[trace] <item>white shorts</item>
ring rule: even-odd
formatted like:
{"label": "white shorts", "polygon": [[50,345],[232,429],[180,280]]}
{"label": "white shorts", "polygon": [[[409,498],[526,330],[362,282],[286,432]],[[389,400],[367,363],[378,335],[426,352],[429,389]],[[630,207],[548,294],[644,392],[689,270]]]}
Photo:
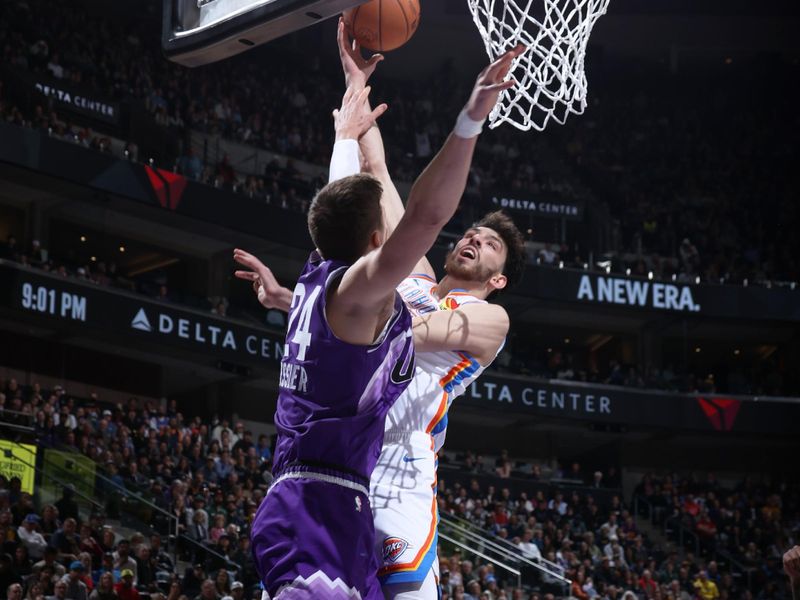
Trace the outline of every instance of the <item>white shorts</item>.
{"label": "white shorts", "polygon": [[438,515],[436,493],[436,458],[433,452],[433,437],[423,432],[414,432],[409,434],[386,434],[382,451],[371,479],[370,500],[374,519],[376,542],[375,549],[380,567],[378,574],[382,585],[424,581],[431,570],[437,568],[436,560]]}

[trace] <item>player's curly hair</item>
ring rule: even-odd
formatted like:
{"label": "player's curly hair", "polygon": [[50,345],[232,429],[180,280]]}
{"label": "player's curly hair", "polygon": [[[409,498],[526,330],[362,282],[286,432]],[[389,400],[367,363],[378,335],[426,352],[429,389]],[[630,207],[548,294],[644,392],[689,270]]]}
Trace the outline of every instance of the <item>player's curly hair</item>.
{"label": "player's curly hair", "polygon": [[523,235],[514,223],[510,216],[501,209],[487,214],[473,226],[478,227],[486,227],[496,232],[503,241],[507,249],[507,255],[502,273],[507,277],[507,286],[502,290],[496,290],[490,297],[503,291],[511,289],[521,281],[527,261]]}
{"label": "player's curly hair", "polygon": [[343,178],[330,183],[320,190],[312,202],[308,215],[308,226],[312,240],[324,259],[342,261],[349,264],[356,262],[366,252],[371,234],[382,226],[382,214],[381,203],[382,187],[379,181],[370,175],[359,174]]}

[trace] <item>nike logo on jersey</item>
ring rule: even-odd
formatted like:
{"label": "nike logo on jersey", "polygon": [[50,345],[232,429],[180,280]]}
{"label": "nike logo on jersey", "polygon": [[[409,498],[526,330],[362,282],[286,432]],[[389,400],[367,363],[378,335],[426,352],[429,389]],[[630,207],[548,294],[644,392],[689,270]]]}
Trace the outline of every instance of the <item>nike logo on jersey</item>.
{"label": "nike logo on jersey", "polygon": [[407,455],[403,457],[403,461],[407,463],[416,461],[421,460],[425,457],[417,457],[415,458]]}

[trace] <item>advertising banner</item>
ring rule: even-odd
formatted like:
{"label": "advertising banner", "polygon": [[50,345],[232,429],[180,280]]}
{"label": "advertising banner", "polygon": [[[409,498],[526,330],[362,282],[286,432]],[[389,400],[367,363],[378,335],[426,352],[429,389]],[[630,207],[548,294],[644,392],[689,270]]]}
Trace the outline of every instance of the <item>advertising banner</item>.
{"label": "advertising banner", "polygon": [[666,312],[677,314],[761,320],[800,321],[800,290],[703,284],[699,285],[677,282],[666,282],[613,274],[600,274],[595,272],[545,267],[534,267],[527,270],[520,288],[514,291],[540,299],[589,307],[613,307],[628,310]]}
{"label": "advertising banner", "polygon": [[0,474],[9,480],[15,477],[19,478],[21,482],[21,491],[34,494],[35,469],[37,454],[37,447],[29,444],[22,444],[6,440],[0,440]]}
{"label": "advertising banner", "polygon": [[[192,218],[268,239],[277,244],[312,250],[305,215],[256,202],[249,198],[195,182],[171,171],[121,160],[109,155],[78,148],[71,144],[50,138],[41,132],[0,122],[0,161],[34,170]],[[593,307],[601,306],[629,310],[727,318],[800,322],[800,290],[731,285],[695,284],[659,281],[621,275],[529,265],[522,282],[514,291],[515,295],[529,296],[533,299]],[[220,211],[219,206],[235,206],[235,210]],[[576,204],[577,218],[582,218],[582,209]],[[160,218],[156,209],[152,219]]]}
{"label": "advertising banner", "polygon": [[795,433],[800,422],[800,401],[723,395],[719,394],[696,395],[644,390],[577,382],[532,379],[488,372],[470,386],[465,395],[456,402],[483,409],[528,415],[603,423],[681,430],[691,430],[728,433],[734,435],[738,432],[767,433]]}
{"label": "advertising banner", "polygon": [[31,317],[38,317],[61,323],[66,327],[94,330],[107,339],[111,337],[120,341],[135,339],[158,348],[169,346],[208,354],[220,359],[255,363],[278,362],[282,356],[284,339],[283,333],[273,332],[199,311],[182,308],[111,288],[82,284],[77,281],[54,276],[0,260],[0,308]]}
{"label": "advertising banner", "polygon": [[[135,341],[148,345],[154,354],[186,349],[215,360],[219,359],[268,367],[277,370],[283,354],[284,332],[266,330],[233,320],[160,302],[118,290],[61,278],[0,260],[0,310],[20,318],[44,320],[61,327],[123,344]],[[488,371],[457,401],[479,408],[528,415],[671,429],[728,432],[794,432],[800,422],[800,402],[783,399],[682,394],[559,380],[543,380]]]}
{"label": "advertising banner", "polygon": [[513,215],[563,219],[573,221],[583,221],[585,208],[584,202],[579,200],[564,200],[552,194],[534,197],[521,196],[518,191],[510,194],[494,193],[485,196],[490,209],[494,210],[503,209]]}
{"label": "advertising banner", "polygon": [[63,490],[63,484],[72,484],[77,492],[91,498],[95,496],[95,477],[96,465],[90,458],[77,453],[69,453],[51,449],[44,449],[43,454],[42,469],[43,473],[42,484],[42,499],[47,502],[54,502],[62,496]]}

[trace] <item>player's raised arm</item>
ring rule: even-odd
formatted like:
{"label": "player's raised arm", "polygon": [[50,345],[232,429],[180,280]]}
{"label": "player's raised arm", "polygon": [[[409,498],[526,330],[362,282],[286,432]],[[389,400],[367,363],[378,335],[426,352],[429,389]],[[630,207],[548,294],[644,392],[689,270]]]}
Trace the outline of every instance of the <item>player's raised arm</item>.
{"label": "player's raised arm", "polygon": [[[384,214],[386,234],[390,236],[406,211],[401,197],[389,174],[382,137],[377,122],[359,139],[358,146],[361,162],[356,172],[356,148],[352,146],[336,148],[331,163],[338,163],[336,168],[331,168],[331,175],[348,175],[359,171],[371,174],[380,181],[383,187],[381,202]],[[374,54],[368,59],[364,58],[358,43],[355,39],[351,41],[345,30],[344,22],[340,19],[337,35],[338,48],[346,85],[364,86],[384,56],[380,54]],[[424,256],[412,269],[412,273],[424,273],[435,278],[434,270]]]}
{"label": "player's raised arm", "polygon": [[468,102],[458,119],[454,132],[449,136],[443,147],[416,181],[410,194],[406,210],[397,227],[384,244],[360,259],[344,275],[336,293],[337,302],[345,313],[357,314],[366,311],[374,311],[385,306],[387,298],[432,246],[439,233],[455,212],[466,185],[467,177],[477,138],[483,122],[495,104],[500,92],[512,86],[514,81],[504,81],[514,58],[525,49],[521,46],[504,54],[480,73]]}
{"label": "player's raised arm", "polygon": [[509,319],[504,307],[495,304],[485,303],[475,303],[462,306],[454,310],[442,311],[435,311],[413,318],[413,328],[415,348],[418,352],[437,352],[455,350],[462,350],[468,352],[483,366],[489,365],[502,347],[509,329]]}
{"label": "player's raised arm", "polygon": [[[438,311],[415,317],[412,322],[415,347],[418,352],[434,352],[456,350],[463,350],[472,354],[479,363],[485,365],[489,364],[501,348],[509,328],[509,319],[505,310],[500,305],[476,303],[466,305],[451,311]],[[270,269],[256,257],[246,251],[236,248],[234,252],[234,260],[249,270],[235,270],[236,277],[253,283],[253,289],[259,301],[266,308],[289,312],[293,291],[280,285]]]}

